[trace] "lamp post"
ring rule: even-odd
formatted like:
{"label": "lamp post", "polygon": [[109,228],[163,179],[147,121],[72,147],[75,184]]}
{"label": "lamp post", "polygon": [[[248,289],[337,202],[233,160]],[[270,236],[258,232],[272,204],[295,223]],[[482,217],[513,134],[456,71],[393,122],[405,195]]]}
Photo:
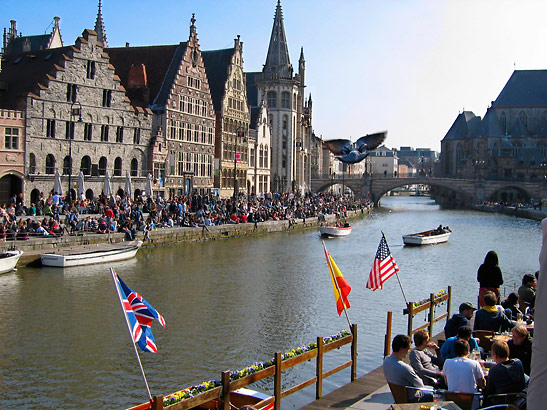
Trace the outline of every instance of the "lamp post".
{"label": "lamp post", "polygon": [[72,170],[72,163],[73,165],[72,156],[72,141],[74,138],[75,131],[74,120],[75,115],[79,117],[78,122],[80,123],[82,122],[81,109],[82,108],[81,103],[77,102],[72,102],[70,109],[70,125],[68,129],[69,147],[69,160],[68,191],[68,201],[72,206],[72,191],[71,193],[72,186],[71,182]]}
{"label": "lamp post", "polygon": [[234,191],[233,196],[234,200],[237,200],[238,191],[237,180],[237,163],[241,156],[241,153],[237,151],[238,145],[238,138],[242,138],[245,143],[245,128],[241,126],[239,126],[236,130],[235,144],[234,157]]}

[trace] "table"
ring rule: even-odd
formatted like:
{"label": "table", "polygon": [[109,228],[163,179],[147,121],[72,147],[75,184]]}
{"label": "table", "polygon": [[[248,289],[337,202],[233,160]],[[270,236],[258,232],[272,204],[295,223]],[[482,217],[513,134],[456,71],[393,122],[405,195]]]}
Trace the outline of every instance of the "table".
{"label": "table", "polygon": [[[427,406],[431,407],[435,404],[432,402],[425,402],[423,403],[415,403],[393,404],[391,406],[392,410],[421,410],[423,406]],[[436,404],[446,410],[462,410],[459,406],[452,401],[440,401]]]}

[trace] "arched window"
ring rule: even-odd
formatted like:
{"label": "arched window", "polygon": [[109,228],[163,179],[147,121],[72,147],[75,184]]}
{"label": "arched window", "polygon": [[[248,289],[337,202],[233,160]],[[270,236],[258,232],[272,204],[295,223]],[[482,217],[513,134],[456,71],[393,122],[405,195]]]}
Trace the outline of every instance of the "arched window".
{"label": "arched window", "polygon": [[85,175],[91,175],[91,161],[90,157],[86,155],[82,158],[80,166],[80,171]]}
{"label": "arched window", "polygon": [[290,108],[290,93],[287,91],[283,91],[281,94],[281,107],[284,108]]}
{"label": "arched window", "polygon": [[119,157],[117,157],[114,162],[114,176],[121,176],[122,174],[122,159]]}
{"label": "arched window", "polygon": [[138,160],[135,158],[134,157],[131,161],[131,171],[130,173],[132,177],[137,177],[138,175]]}
{"label": "arched window", "polygon": [[267,92],[267,96],[268,104],[269,108],[277,108],[277,93],[274,91],[269,91]]}
{"label": "arched window", "polygon": [[106,157],[101,157],[99,161],[98,168],[99,175],[104,175],[106,174],[107,166],[107,161]]}
{"label": "arched window", "polygon": [[259,148],[259,167],[262,168],[264,167],[264,159],[263,154],[264,156],[263,149],[263,145],[261,144]]}
{"label": "arched window", "polygon": [[505,112],[502,112],[500,116],[500,121],[502,129],[504,134],[507,134],[507,123],[506,116]]}
{"label": "arched window", "polygon": [[52,154],[48,154],[46,158],[46,164],[45,173],[48,174],[54,174],[55,172],[56,162],[55,158]]}
{"label": "arched window", "polygon": [[36,172],[36,159],[34,154],[30,152],[29,157],[29,173],[31,174],[35,174]]}
{"label": "arched window", "polygon": [[264,149],[264,168],[268,168],[269,166],[269,150],[267,144]]}
{"label": "arched window", "polygon": [[63,175],[67,175],[70,173],[71,167],[71,159],[69,156],[65,156],[63,160],[63,172],[62,170]]}

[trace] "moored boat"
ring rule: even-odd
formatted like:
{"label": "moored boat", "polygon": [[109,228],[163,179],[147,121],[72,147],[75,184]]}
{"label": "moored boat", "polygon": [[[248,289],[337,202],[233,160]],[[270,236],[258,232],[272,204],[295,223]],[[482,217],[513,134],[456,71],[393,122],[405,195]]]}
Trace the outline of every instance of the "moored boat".
{"label": "moored boat", "polygon": [[447,242],[451,234],[451,230],[447,227],[440,226],[439,228],[432,230],[412,234],[404,235],[403,238],[403,243],[406,245],[416,246],[427,245],[442,243]]}
{"label": "moored boat", "polygon": [[339,226],[328,226],[326,225],[320,226],[320,232],[322,236],[336,237],[349,235],[352,231],[352,227],[347,223],[346,224]]}
{"label": "moored boat", "polygon": [[141,241],[130,241],[111,244],[101,244],[94,246],[89,246],[59,251],[54,253],[41,254],[41,261],[43,266],[58,267],[68,267],[119,261],[129,259],[135,257],[137,252],[144,243]]}
{"label": "moored boat", "polygon": [[16,250],[0,252],[0,273],[8,272],[14,269],[19,259],[22,255],[24,251]]}

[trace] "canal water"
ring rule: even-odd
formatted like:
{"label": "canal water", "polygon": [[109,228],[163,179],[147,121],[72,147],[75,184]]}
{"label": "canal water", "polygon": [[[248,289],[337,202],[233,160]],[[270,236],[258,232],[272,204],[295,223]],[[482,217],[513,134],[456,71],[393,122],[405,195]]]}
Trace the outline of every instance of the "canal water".
{"label": "canal water", "polygon": [[[271,234],[267,236],[168,246],[141,250],[136,259],[112,265],[126,283],[145,297],[166,319],[165,329],[155,323],[153,329],[159,353],[140,355],[152,394],[166,394],[200,382],[219,378],[222,370],[239,370],[255,362],[271,359],[276,351],[283,352],[349,328],[345,317],[337,315],[328,271],[320,237],[316,231]],[[83,268],[25,268],[0,276],[0,409],[122,409],[148,400],[107,265],[97,265]],[[539,222],[499,215],[466,211],[441,210],[431,199],[422,197],[390,197],[382,200],[382,206],[363,219],[355,222],[352,236],[325,241],[328,250],[351,286],[349,318],[358,325],[358,377],[381,365],[387,310],[393,310],[394,333],[406,331],[406,318],[402,314],[404,302],[396,277],[389,279],[382,290],[372,292],[364,287],[383,231],[400,269],[400,279],[409,300],[417,301],[452,284],[454,312],[463,300],[476,304],[478,288],[475,272],[489,250],[497,250],[507,292],[517,288],[523,274],[537,271],[541,237]],[[402,247],[401,235],[436,228],[439,224],[448,225],[453,231],[449,243],[421,248]],[[283,373],[284,389],[314,375],[313,361]],[[310,387],[283,400],[282,409],[299,408],[314,399],[314,388]],[[325,380],[324,394],[350,381],[349,369]],[[349,360],[349,349],[343,348],[327,355],[325,370]],[[271,392],[271,382],[262,382],[255,388]],[[414,321],[418,326],[426,319],[419,314]]]}

